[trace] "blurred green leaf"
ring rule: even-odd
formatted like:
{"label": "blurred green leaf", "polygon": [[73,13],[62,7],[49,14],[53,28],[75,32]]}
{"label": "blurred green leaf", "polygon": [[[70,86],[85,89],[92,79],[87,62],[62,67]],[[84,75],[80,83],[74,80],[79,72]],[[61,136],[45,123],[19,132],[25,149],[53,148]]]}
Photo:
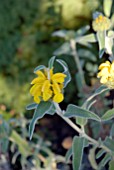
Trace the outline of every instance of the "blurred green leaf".
{"label": "blurred green leaf", "polygon": [[111,156],[107,153],[98,165],[98,169],[100,170],[108,163],[111,158]]}
{"label": "blurred green leaf", "polygon": [[[102,51],[105,49],[105,43],[106,31],[98,31],[96,35],[97,35],[97,37],[99,45],[99,55],[101,52]],[[100,54],[100,56],[101,56],[101,55]]]}
{"label": "blurred green leaf", "polygon": [[111,160],[109,163],[109,170],[114,170],[114,160]]}
{"label": "blurred green leaf", "polygon": [[73,139],[72,149],[73,155],[73,170],[80,170],[80,167],[82,159],[83,154],[84,142],[84,138],[75,136]]}
{"label": "blurred green leaf", "polygon": [[52,56],[48,63],[48,66],[50,69],[53,68],[55,57],[54,55],[53,58]]}
{"label": "blurred green leaf", "polygon": [[26,107],[26,110],[32,110],[37,108],[38,104],[34,103],[30,104]]}
{"label": "blurred green leaf", "polygon": [[87,35],[79,37],[78,37],[75,39],[77,43],[86,43],[84,42],[89,43],[93,43],[97,42],[97,39],[95,34],[92,33]]}
{"label": "blurred green leaf", "polygon": [[34,113],[33,117],[29,126],[29,131],[30,139],[32,139],[33,132],[35,127],[35,125],[37,121],[38,120],[42,118],[46,113],[49,113],[47,112],[51,109],[52,103],[50,102],[44,102],[42,101],[37,107]]}
{"label": "blurred green leaf", "polygon": [[34,70],[34,73],[38,71],[39,70],[41,70],[47,68],[43,65],[39,65],[41,66],[37,66]]}
{"label": "blurred green leaf", "polygon": [[53,54],[57,56],[65,54],[69,55],[67,54],[71,54],[70,42],[69,44],[69,42],[65,42],[65,43],[56,50],[55,50]]}
{"label": "blurred green leaf", "polygon": [[76,119],[76,123],[81,126],[85,126],[87,123],[87,119],[82,118],[78,117]]}
{"label": "blurred green leaf", "polygon": [[112,109],[108,110],[102,117],[101,120],[103,121],[107,121],[112,119],[113,117],[114,119],[114,109]]}
{"label": "blurred green leaf", "polygon": [[75,34],[75,38],[78,38],[76,37],[81,36],[85,34],[90,28],[90,27],[91,26],[87,25],[83,27],[82,27],[77,30]]}
{"label": "blurred green leaf", "polygon": [[98,166],[96,161],[95,156],[96,147],[94,147],[90,149],[88,157],[89,160],[93,169],[98,170]]}
{"label": "blurred green leaf", "polygon": [[111,127],[110,133],[110,137],[113,138],[114,136],[114,122]]}
{"label": "blurred green leaf", "polygon": [[104,149],[100,149],[97,153],[96,155],[96,159],[99,159],[105,152],[105,150]]}
{"label": "blurred green leaf", "polygon": [[104,14],[108,17],[110,17],[111,11],[113,0],[104,0],[103,3]]}
{"label": "blurred green leaf", "polygon": [[67,85],[71,80],[71,76],[67,65],[66,62],[60,59],[55,60],[61,65],[62,65],[63,69],[64,67],[64,72],[62,73],[66,74],[66,77],[64,83],[64,87],[68,86]]}
{"label": "blurred green leaf", "polygon": [[56,31],[52,33],[52,36],[57,36],[58,37],[65,38],[67,33],[67,30],[58,30],[60,31]]}
{"label": "blurred green leaf", "polygon": [[70,158],[72,155],[72,146],[70,149],[68,149],[67,153],[66,151],[65,159],[68,164]]}
{"label": "blurred green leaf", "polygon": [[114,141],[108,137],[107,136],[104,142],[103,142],[105,146],[106,146],[111,150],[109,151],[113,151],[114,153]]}
{"label": "blurred green leaf", "polygon": [[99,117],[94,113],[90,111],[86,110],[81,107],[71,104],[69,104],[67,108],[65,113],[64,114],[65,117],[79,117],[83,118],[90,119],[98,121],[100,121],[100,117]]}

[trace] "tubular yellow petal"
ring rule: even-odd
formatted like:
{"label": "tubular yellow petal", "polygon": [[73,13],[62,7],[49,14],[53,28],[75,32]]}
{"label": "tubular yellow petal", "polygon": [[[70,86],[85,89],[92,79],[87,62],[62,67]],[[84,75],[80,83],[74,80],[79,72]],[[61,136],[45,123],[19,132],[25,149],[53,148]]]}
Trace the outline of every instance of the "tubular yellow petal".
{"label": "tubular yellow petal", "polygon": [[57,94],[61,92],[61,89],[59,85],[57,84],[59,83],[53,82],[52,89],[53,87],[54,94]]}
{"label": "tubular yellow petal", "polygon": [[65,74],[61,73],[57,73],[52,76],[52,80],[57,82],[58,83],[63,83],[66,76]]}
{"label": "tubular yellow petal", "polygon": [[59,103],[63,101],[64,97],[62,93],[60,93],[56,94],[53,98],[53,101],[57,103]]}
{"label": "tubular yellow petal", "polygon": [[49,90],[45,92],[43,92],[43,99],[44,101],[48,101],[52,96],[52,92],[53,91]]}
{"label": "tubular yellow petal", "polygon": [[40,103],[40,99],[36,94],[34,97],[34,101],[39,104]]}
{"label": "tubular yellow petal", "polygon": [[32,86],[30,90],[30,94],[34,96],[36,93],[40,95],[41,93],[41,87],[43,86],[36,84]]}
{"label": "tubular yellow petal", "polygon": [[107,62],[103,63],[99,66],[99,70],[103,69],[105,67],[109,67],[110,69],[110,62],[109,61],[105,61]]}
{"label": "tubular yellow petal", "polygon": [[45,80],[45,81],[42,87],[42,92],[48,91],[51,85],[49,80]]}
{"label": "tubular yellow petal", "polygon": [[38,70],[39,71],[35,72],[38,76],[43,78],[46,79],[45,75],[42,71]]}
{"label": "tubular yellow petal", "polygon": [[44,84],[43,83],[45,80],[45,78],[39,77],[35,78],[34,78],[31,83],[32,84],[36,84],[36,83],[40,84]]}

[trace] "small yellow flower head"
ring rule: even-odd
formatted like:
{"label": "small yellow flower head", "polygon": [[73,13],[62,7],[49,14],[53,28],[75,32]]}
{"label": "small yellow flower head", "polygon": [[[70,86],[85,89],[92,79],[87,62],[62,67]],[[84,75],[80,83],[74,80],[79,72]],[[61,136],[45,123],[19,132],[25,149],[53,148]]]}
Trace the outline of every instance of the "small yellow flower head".
{"label": "small yellow flower head", "polygon": [[38,77],[37,77],[30,83],[33,85],[30,90],[31,95],[34,96],[34,101],[39,104],[42,100],[45,101],[47,101],[51,99],[55,102],[58,103],[62,102],[64,98],[63,93],[64,82],[65,80],[66,75],[62,73],[57,73],[53,74],[53,69],[51,69],[49,70],[48,68],[43,71],[43,72],[39,70],[36,72],[34,73],[36,73]]}
{"label": "small yellow flower head", "polygon": [[107,86],[112,89],[113,87],[114,89],[114,60],[111,64],[109,61],[105,61],[107,62],[101,64],[99,67],[100,72],[98,73],[97,77],[100,78],[101,78],[100,81],[101,83]]}
{"label": "small yellow flower head", "polygon": [[100,15],[93,21],[92,25],[94,30],[94,31],[98,32],[96,31],[101,31],[108,30],[110,28],[111,24],[111,23],[110,19],[102,15]]}

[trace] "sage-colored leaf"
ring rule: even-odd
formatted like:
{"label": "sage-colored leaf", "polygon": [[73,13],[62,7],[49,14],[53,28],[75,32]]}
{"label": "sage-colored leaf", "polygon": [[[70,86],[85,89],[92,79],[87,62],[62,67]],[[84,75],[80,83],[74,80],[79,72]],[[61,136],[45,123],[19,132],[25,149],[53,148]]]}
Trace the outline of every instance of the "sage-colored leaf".
{"label": "sage-colored leaf", "polygon": [[58,37],[65,38],[67,33],[67,31],[65,30],[58,30],[60,31],[56,31],[52,33],[52,36],[57,36]]}
{"label": "sage-colored leaf", "polygon": [[106,151],[104,149],[100,149],[97,153],[96,155],[96,159],[99,159]]}
{"label": "sage-colored leaf", "polygon": [[84,142],[84,138],[75,136],[73,140],[72,150],[73,154],[73,170],[80,170],[81,163],[83,154]]}
{"label": "sage-colored leaf", "polygon": [[57,50],[55,50],[53,54],[57,56],[65,54],[71,54],[70,42],[69,44],[69,42],[65,42],[64,44],[60,46]]}
{"label": "sage-colored leaf", "polygon": [[104,10],[104,14],[108,17],[110,17],[111,11],[113,0],[104,0],[103,3],[104,1],[103,6]]}
{"label": "sage-colored leaf", "polygon": [[114,137],[114,124],[113,122],[110,132],[110,136],[111,138]]}
{"label": "sage-colored leaf", "polygon": [[65,61],[64,61],[60,59],[55,60],[60,64],[61,64],[64,69],[64,72],[62,73],[66,74],[66,77],[64,82],[64,86],[65,88],[70,81],[71,81],[71,77],[70,73],[68,69],[68,67]]}
{"label": "sage-colored leaf", "polygon": [[35,124],[37,120],[42,118],[46,113],[48,113],[52,105],[52,103],[50,102],[44,102],[42,101],[37,107],[34,113],[33,117],[29,126],[29,130],[30,140],[32,137],[35,126]]}
{"label": "sage-colored leaf", "polygon": [[99,45],[99,51],[103,50],[104,48],[105,50],[105,41],[106,31],[98,31],[96,35],[97,35],[97,37]]}
{"label": "sage-colored leaf", "polygon": [[114,153],[114,141],[108,137],[107,136],[104,142],[103,142],[105,146],[106,146],[111,150],[109,151],[113,151]]}
{"label": "sage-colored leaf", "polygon": [[94,148],[90,149],[88,157],[89,160],[93,169],[98,170],[98,166],[96,161],[95,156],[96,147],[92,147]]}
{"label": "sage-colored leaf", "polygon": [[76,119],[76,123],[81,126],[85,126],[87,123],[87,119],[82,118],[78,117]]}
{"label": "sage-colored leaf", "polygon": [[114,160],[111,160],[109,163],[109,170],[114,170]]}
{"label": "sage-colored leaf", "polygon": [[47,68],[43,65],[39,65],[41,66],[37,66],[34,70],[34,74],[35,73],[39,70],[41,70]]}
{"label": "sage-colored leaf", "polygon": [[48,66],[50,69],[53,68],[54,63],[55,59],[55,56],[51,57],[51,58],[48,63]]}
{"label": "sage-colored leaf", "polygon": [[103,168],[108,162],[111,158],[111,156],[107,153],[101,161],[98,166],[99,170]]}
{"label": "sage-colored leaf", "polygon": [[101,120],[103,121],[107,121],[112,119],[113,117],[114,119],[114,108],[109,110],[102,116]]}
{"label": "sage-colored leaf", "polygon": [[68,150],[66,153],[65,157],[66,163],[68,163],[70,158],[72,155],[72,147],[69,149]]}
{"label": "sage-colored leaf", "polygon": [[94,103],[93,104],[95,103],[92,101],[94,97],[95,97],[100,94],[110,89],[106,86],[104,85],[101,86],[97,89],[96,90],[94,93],[95,94],[93,94],[84,102],[82,107],[86,109],[87,109],[91,106],[93,106],[90,104]]}
{"label": "sage-colored leaf", "polygon": [[93,43],[97,42],[97,39],[95,34],[92,33],[90,34],[76,38],[76,42],[80,43],[83,42],[89,43]]}
{"label": "sage-colored leaf", "polygon": [[37,108],[38,104],[34,103],[30,104],[26,107],[26,110],[32,110]]}
{"label": "sage-colored leaf", "polygon": [[67,108],[65,113],[64,114],[65,117],[79,117],[88,119],[97,120],[95,121],[100,121],[100,117],[98,116],[94,113],[90,111],[86,110],[81,107],[71,104],[69,104]]}
{"label": "sage-colored leaf", "polygon": [[79,36],[81,36],[85,34],[90,28],[90,27],[91,26],[87,25],[83,27],[82,27],[76,31],[76,35],[75,33],[76,38]]}

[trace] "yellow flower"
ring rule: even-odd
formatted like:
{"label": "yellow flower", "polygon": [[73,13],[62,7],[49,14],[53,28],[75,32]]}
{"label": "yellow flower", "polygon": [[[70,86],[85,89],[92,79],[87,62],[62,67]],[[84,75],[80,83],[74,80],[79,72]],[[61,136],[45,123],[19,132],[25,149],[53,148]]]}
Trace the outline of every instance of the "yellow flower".
{"label": "yellow flower", "polygon": [[100,81],[101,83],[109,87],[110,88],[114,88],[114,60],[111,64],[109,61],[105,61],[107,62],[101,64],[99,67],[100,72],[98,73],[97,77],[100,78],[101,78]]}
{"label": "yellow flower", "polygon": [[110,28],[111,24],[111,23],[110,19],[102,15],[99,15],[92,23],[92,24],[94,31],[101,31],[108,30]]}
{"label": "yellow flower", "polygon": [[62,73],[57,73],[53,74],[53,69],[45,69],[44,72],[38,70],[38,71],[34,73],[36,73],[38,77],[34,78],[32,82],[31,81],[32,86],[30,90],[31,95],[34,96],[34,100],[36,103],[40,103],[43,99],[43,101],[47,101],[51,99],[55,102],[58,103],[59,103],[64,100],[63,91],[64,83],[66,75]]}

